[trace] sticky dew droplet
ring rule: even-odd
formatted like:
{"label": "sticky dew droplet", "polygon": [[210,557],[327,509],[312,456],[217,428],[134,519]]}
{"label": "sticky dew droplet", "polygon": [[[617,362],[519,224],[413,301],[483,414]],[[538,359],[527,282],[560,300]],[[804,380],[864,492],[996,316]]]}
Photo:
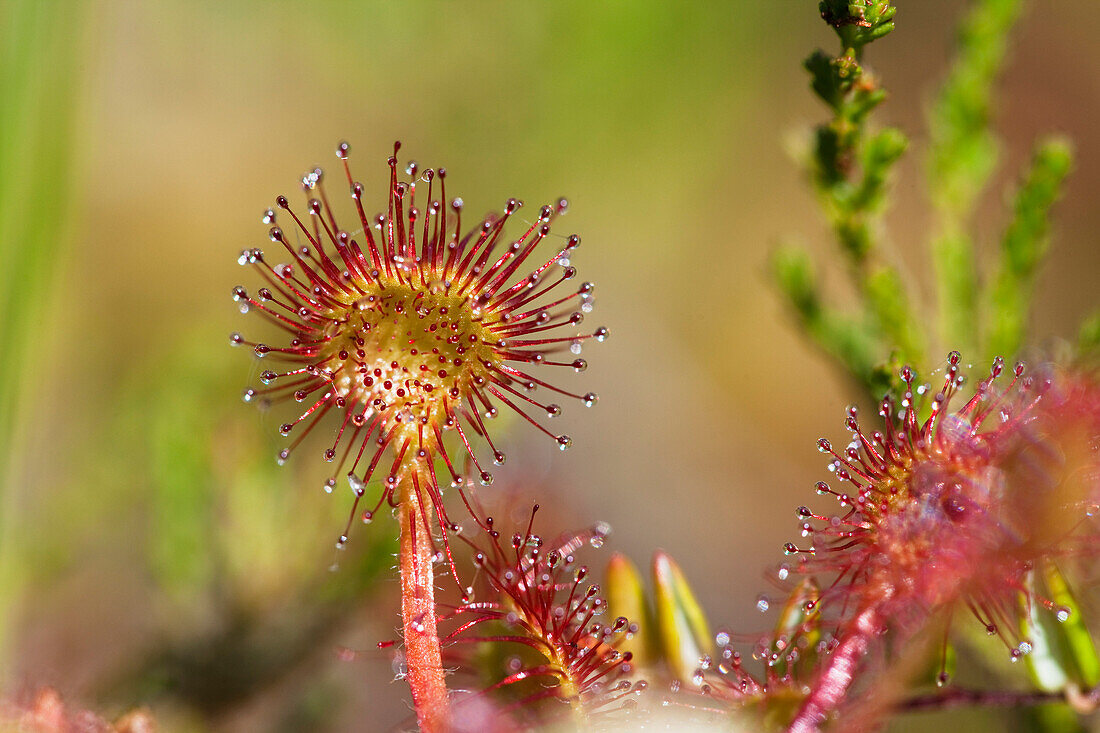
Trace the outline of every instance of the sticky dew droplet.
{"label": "sticky dew droplet", "polygon": [[1010,660],[1012,663],[1016,663],[1022,658],[1031,652],[1032,646],[1028,641],[1022,641],[1015,648],[1010,651]]}

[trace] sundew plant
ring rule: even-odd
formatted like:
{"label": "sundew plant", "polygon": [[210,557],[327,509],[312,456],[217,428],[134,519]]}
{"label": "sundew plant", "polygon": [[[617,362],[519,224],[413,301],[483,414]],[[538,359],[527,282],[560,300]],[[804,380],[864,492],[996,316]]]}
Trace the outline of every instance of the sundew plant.
{"label": "sundew plant", "polygon": [[[869,65],[870,47],[893,31],[898,8],[884,0],[820,2],[821,18],[836,32],[837,48],[810,54],[804,66],[829,118],[815,129],[805,155],[805,166],[858,297],[853,314],[829,306],[807,254],[789,247],[773,256],[774,278],[805,332],[877,403],[877,417],[848,408],[846,439],[817,441],[831,475],[815,489],[834,501],[798,507],[802,538],[787,543],[773,579],[784,600],[775,630],[740,649],[752,632],[714,631],[674,559],[655,555],[651,600],[627,557],[613,555],[601,581],[583,557],[604,544],[603,525],[573,533],[541,527],[536,503],[526,526],[502,527],[471,491],[493,483],[477,445],[499,466],[506,458],[485,422],[506,406],[565,449],[573,442],[542,424],[562,412],[560,397],[594,405],[595,394],[574,394],[553,385],[546,366],[584,370],[583,344],[608,337],[607,328],[581,329],[594,290],[590,282],[576,287],[570,257],[580,238],[550,239],[551,222],[565,210],[565,199],[543,207],[513,232],[521,201],[464,228],[462,198],[447,198],[445,170],[408,165],[399,177],[396,144],[380,213],[368,215],[366,192],[349,171],[347,143],[337,148],[355,213],[348,225],[334,213],[320,168],[302,178],[307,200],[300,216],[282,195],[264,217],[283,262],[256,248],[243,251],[240,263],[257,267],[264,286],[233,291],[243,311],[258,310],[283,334],[271,341],[231,340],[282,366],[262,371],[244,400],[302,404],[279,432],[293,438],[277,457],[283,462],[314,431],[336,431],[322,457],[338,466],[325,490],[345,479],[355,498],[337,547],[344,547],[365,498],[367,524],[386,505],[398,516],[403,627],[398,647],[421,731],[564,727],[629,729],[686,724],[809,731],[877,728],[912,708],[1063,703],[1036,718],[1036,725],[1064,726],[1097,707],[1100,663],[1088,626],[1089,565],[1100,549],[1100,386],[1094,364],[1095,326],[1087,323],[1077,347],[1025,354],[1029,298],[1047,244],[1050,213],[1071,163],[1070,144],[1056,138],[1040,141],[1018,185],[992,269],[981,264],[970,224],[977,196],[989,179],[995,152],[988,126],[991,87],[1020,5],[1003,0],[977,2],[962,24],[956,60],[932,110],[927,169],[933,211],[928,248],[936,287],[935,318],[926,318],[910,283],[883,253],[881,212],[888,201],[891,169],[909,148],[904,130],[874,125],[874,113],[888,95]],[[1001,661],[1028,667],[1032,689],[971,688],[955,682],[956,644],[969,642],[967,619],[1003,649]]]}
{"label": "sundew plant", "polygon": [[[77,90],[86,44],[143,26],[146,11],[127,6],[115,15],[15,0],[0,55],[0,247],[5,252],[0,472],[7,484],[0,509],[0,588],[0,649],[17,662],[0,680],[0,729],[39,731],[672,731],[1095,730],[1100,718],[1100,272],[1084,273],[1086,315],[1051,319],[1043,267],[1056,261],[1067,183],[1098,180],[1090,149],[1057,132],[1038,135],[1026,155],[1008,155],[994,124],[1014,45],[1046,7],[1023,0],[967,0],[954,15],[948,55],[902,34],[918,6],[898,0],[728,4],[728,23],[685,35],[687,25],[714,12],[638,3],[647,22],[634,29],[622,9],[553,3],[531,14],[460,12],[315,3],[291,24],[276,6],[255,17],[234,5],[151,13],[163,28],[138,59],[104,42],[103,78],[82,94],[121,139],[132,124],[179,133],[158,143],[159,175],[111,175],[84,195],[63,174],[97,127],[78,125],[57,89]],[[219,152],[201,177],[212,232],[246,219],[247,235],[192,235],[177,219],[151,227],[120,213],[144,199],[180,203],[168,190],[189,169],[183,145],[200,132],[150,111],[178,95],[196,115],[234,78],[224,61],[264,58],[262,118],[301,121],[333,155],[295,179],[269,181],[223,150],[266,134],[207,135]],[[746,413],[723,414],[716,374],[771,347],[742,336],[745,318],[804,347],[804,383],[774,389],[766,374],[751,386],[791,443]],[[736,114],[792,155],[783,172],[744,164],[742,129],[726,129],[721,78],[812,112],[779,128],[751,103]],[[193,314],[212,250],[234,274],[217,274],[227,324],[216,340]],[[756,232],[736,191],[766,188],[794,170],[806,197],[781,201]],[[158,66],[153,46],[179,66],[148,92],[150,109],[112,111],[113,94]],[[127,287],[99,284],[81,256],[104,258],[129,229],[140,230],[143,252],[107,261]],[[792,503],[781,492],[787,465],[807,456],[819,465]],[[103,301],[126,332],[99,339],[81,314]],[[796,5],[822,47],[796,48],[781,22]],[[95,355],[133,377],[125,390],[95,390]],[[694,490],[705,452],[721,469],[722,492]],[[600,421],[622,400],[636,404],[637,431]],[[65,428],[47,437],[19,415],[54,414]],[[1026,119],[1046,129],[1047,97],[1033,88]],[[508,69],[490,92],[474,83],[480,63]],[[919,81],[926,103],[916,112],[892,97]],[[222,204],[228,190],[246,189],[256,217]],[[647,98],[652,89],[682,90],[683,111]],[[665,466],[651,475],[623,476],[601,464]],[[34,465],[64,488],[34,497]],[[68,238],[94,233],[91,256],[63,249]],[[643,201],[633,193],[671,173],[677,182]],[[710,290],[730,291],[721,307],[692,308]],[[503,129],[525,138],[522,145],[484,145]],[[623,64],[629,100],[605,82]],[[698,169],[699,134],[718,166]],[[673,332],[690,357],[666,349],[663,330]],[[626,313],[616,299],[631,291],[645,300]],[[839,405],[832,423],[816,425],[820,406]],[[745,283],[754,277],[767,295],[764,309]],[[1076,89],[1086,118],[1098,100]],[[432,64],[423,76],[409,61],[419,54]],[[542,134],[574,119],[573,134]],[[680,399],[697,386],[705,404]],[[158,260],[159,279],[139,267]]]}

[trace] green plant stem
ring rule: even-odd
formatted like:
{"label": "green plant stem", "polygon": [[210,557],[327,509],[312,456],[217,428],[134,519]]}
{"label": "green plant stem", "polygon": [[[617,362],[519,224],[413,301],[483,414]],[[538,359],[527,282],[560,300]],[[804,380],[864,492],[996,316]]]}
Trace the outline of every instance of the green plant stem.
{"label": "green plant stem", "polygon": [[973,5],[960,29],[957,51],[949,73],[930,114],[929,187],[938,220],[931,244],[941,333],[944,347],[969,352],[980,342],[978,268],[973,239],[968,230],[975,203],[993,172],[998,158],[998,145],[989,123],[992,112],[994,83],[1003,66],[1009,34],[1021,12],[1022,0],[980,0]]}
{"label": "green plant stem", "polygon": [[403,636],[407,668],[407,677],[420,730],[426,733],[440,733],[450,729],[450,705],[442,667],[440,643],[437,632],[434,587],[433,549],[430,540],[430,529],[424,526],[418,492],[406,485],[399,506],[400,530],[399,560],[402,602]]}
{"label": "green plant stem", "polygon": [[1016,194],[1013,206],[1013,217],[1002,240],[1000,267],[989,289],[989,356],[1015,357],[1024,344],[1030,302],[1037,272],[1046,254],[1051,210],[1061,192],[1062,185],[1070,170],[1073,150],[1069,142],[1055,138],[1041,142],[1036,148],[1030,167]]}

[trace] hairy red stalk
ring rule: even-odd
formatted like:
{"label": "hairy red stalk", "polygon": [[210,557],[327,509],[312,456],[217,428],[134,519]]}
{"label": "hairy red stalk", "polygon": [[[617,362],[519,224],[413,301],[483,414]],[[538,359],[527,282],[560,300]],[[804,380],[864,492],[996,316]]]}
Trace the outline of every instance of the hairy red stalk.
{"label": "hairy red stalk", "polygon": [[429,733],[449,730],[450,706],[442,668],[440,644],[436,629],[436,615],[434,597],[434,574],[433,559],[435,552],[429,539],[428,530],[421,519],[420,501],[416,491],[406,490],[399,508],[400,539],[399,562],[401,584],[403,631],[408,680],[420,730]]}
{"label": "hairy red stalk", "polygon": [[883,622],[878,606],[871,606],[862,612],[855,620],[852,627],[829,658],[828,665],[817,682],[812,693],[807,697],[789,727],[789,733],[810,733],[820,730],[820,726],[843,701],[852,682],[859,664],[874,637],[880,632]]}

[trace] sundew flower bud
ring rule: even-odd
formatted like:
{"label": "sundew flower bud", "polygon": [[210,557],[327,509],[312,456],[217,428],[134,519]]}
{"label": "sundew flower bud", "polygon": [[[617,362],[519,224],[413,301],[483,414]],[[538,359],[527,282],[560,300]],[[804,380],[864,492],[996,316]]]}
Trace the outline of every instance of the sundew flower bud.
{"label": "sundew flower bud", "polygon": [[[286,261],[277,264],[257,248],[244,251],[239,261],[258,270],[265,285],[252,293],[239,286],[233,294],[243,311],[255,309],[287,335],[280,344],[254,343],[235,333],[231,343],[251,347],[257,355],[279,363],[260,372],[261,386],[245,390],[245,401],[291,400],[302,405],[299,415],[279,429],[293,440],[277,456],[281,463],[324,418],[332,416],[336,434],[322,456],[337,467],[324,486],[329,492],[345,470],[358,506],[370,480],[381,470],[384,479],[380,498],[361,518],[368,523],[384,502],[395,505],[398,485],[415,492],[425,526],[451,527],[441,502],[435,462],[441,458],[453,486],[461,485],[456,458],[445,449],[444,433],[453,430],[485,486],[493,480],[474,447],[477,436],[485,439],[495,465],[506,459],[491,439],[485,422],[503,406],[517,412],[563,450],[571,445],[570,437],[546,429],[541,418],[555,418],[563,408],[534,394],[540,388],[590,406],[598,400],[594,393],[576,394],[554,387],[541,372],[547,365],[581,372],[587,364],[578,355],[586,339],[605,340],[607,328],[582,331],[580,326],[592,304],[593,284],[572,285],[577,271],[567,261],[581,240],[575,235],[555,241],[550,223],[567,208],[565,199],[543,207],[528,221],[519,214],[523,202],[510,198],[502,213],[490,215],[463,233],[461,198],[447,199],[444,168],[422,170],[413,162],[404,169],[409,180],[398,181],[397,143],[389,160],[390,179],[384,212],[369,218],[363,199],[363,186],[353,180],[348,165],[348,144],[337,147],[357,217],[342,228],[326,195],[323,172],[318,168],[302,177],[306,208],[297,212],[283,195],[265,215],[271,240],[285,250]],[[543,241],[558,242],[548,259],[530,259]],[[522,219],[525,227],[518,235],[506,235],[509,219]],[[276,217],[290,220],[286,229],[276,224]]]}
{"label": "sundew flower bud", "polygon": [[[882,428],[870,431],[860,427],[855,408],[848,409],[849,444],[841,448],[824,439],[818,441],[836,481],[818,484],[818,493],[831,495],[840,503],[841,513],[821,516],[805,506],[798,510],[807,544],[787,543],[786,554],[798,556],[797,572],[834,580],[813,603],[835,620],[837,641],[833,655],[798,720],[803,726],[821,718],[843,695],[854,667],[872,639],[887,630],[903,634],[916,632],[934,611],[960,608],[976,617],[990,634],[1004,639],[1013,661],[1030,652],[1031,642],[1021,636],[1021,599],[1046,606],[1062,621],[1067,614],[1050,600],[1034,595],[1028,580],[1031,569],[1071,556],[1097,552],[1097,533],[1092,521],[1100,494],[1100,389],[1094,379],[1046,367],[1031,375],[1020,363],[1006,376],[1003,361],[998,358],[967,402],[954,412],[949,407],[964,383],[958,352],[952,352],[942,386],[934,395],[925,387],[916,387],[912,369],[901,370],[904,389],[900,410],[889,398],[881,403]],[[920,418],[921,402],[930,397],[925,420]]]}
{"label": "sundew flower bud", "polygon": [[468,588],[464,603],[440,621],[454,619],[461,625],[444,639],[444,643],[506,642],[535,652],[535,663],[526,664],[517,656],[489,690],[513,689],[526,713],[536,715],[535,703],[548,697],[567,703],[579,723],[618,707],[646,689],[646,683],[626,680],[633,668],[632,654],[618,648],[638,630],[625,616],[605,621],[607,603],[587,569],[576,557],[585,544],[599,548],[610,530],[604,523],[545,544],[540,536],[531,532],[537,504],[525,531],[504,539],[487,517],[483,542],[468,541],[475,552],[474,560],[480,580],[487,588],[484,594]]}

